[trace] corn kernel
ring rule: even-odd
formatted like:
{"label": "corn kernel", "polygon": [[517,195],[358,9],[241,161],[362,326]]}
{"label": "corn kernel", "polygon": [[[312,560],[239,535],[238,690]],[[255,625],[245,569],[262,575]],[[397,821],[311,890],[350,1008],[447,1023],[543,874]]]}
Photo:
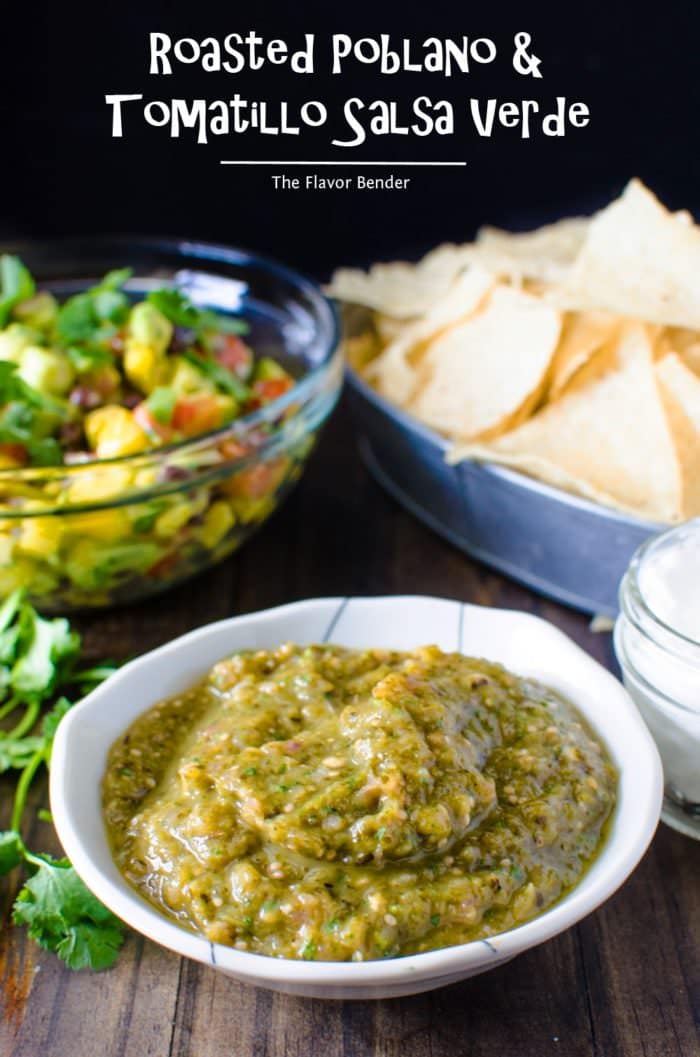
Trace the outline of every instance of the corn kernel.
{"label": "corn kernel", "polygon": [[14,537],[7,535],[0,535],[0,567],[10,564],[12,560],[15,543]]}
{"label": "corn kernel", "polygon": [[23,553],[47,559],[56,557],[60,544],[63,530],[62,519],[58,517],[51,518],[28,518],[23,520],[17,546]]}
{"label": "corn kernel", "polygon": [[169,370],[169,363],[165,356],[151,346],[130,341],[127,346],[124,357],[124,371],[131,382],[141,393],[148,394],[167,381]]}
{"label": "corn kernel", "polygon": [[241,521],[245,524],[249,524],[255,522],[261,522],[273,512],[276,506],[276,499],[274,495],[270,495],[257,499],[247,499],[241,498],[233,501],[236,514]]}
{"label": "corn kernel", "polygon": [[105,542],[113,542],[130,537],[132,530],[131,522],[125,508],[115,508],[108,510],[101,510],[69,515],[66,519],[65,531],[70,533],[74,536],[84,537]]}
{"label": "corn kernel", "polygon": [[66,493],[70,503],[97,502],[121,495],[130,488],[133,477],[133,471],[127,467],[121,466],[88,468],[75,475],[75,479]]}
{"label": "corn kernel", "polygon": [[156,535],[160,538],[165,539],[173,536],[185,525],[192,515],[192,507],[187,501],[174,505],[160,515],[155,523],[154,530]]}
{"label": "corn kernel", "polygon": [[56,577],[46,566],[38,564],[35,559],[20,558],[5,566],[0,568],[0,595],[5,596],[20,588],[28,588],[34,595],[49,594],[55,587],[57,582]]}
{"label": "corn kernel", "polygon": [[128,409],[117,406],[105,406],[90,412],[86,417],[84,426],[89,445],[99,457],[110,458],[135,453],[147,449],[150,445],[148,437],[135,420]]}
{"label": "corn kernel", "polygon": [[235,523],[235,516],[229,505],[223,499],[212,504],[205,517],[204,522],[199,531],[199,537],[205,546],[212,549],[219,543]]}

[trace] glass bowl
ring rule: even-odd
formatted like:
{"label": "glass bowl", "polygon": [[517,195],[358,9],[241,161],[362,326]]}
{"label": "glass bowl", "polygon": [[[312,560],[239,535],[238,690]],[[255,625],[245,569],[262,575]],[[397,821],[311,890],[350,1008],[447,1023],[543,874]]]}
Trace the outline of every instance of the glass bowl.
{"label": "glass bowl", "polygon": [[130,602],[168,588],[230,555],[269,517],[297,481],[322,426],[337,401],[343,379],[335,312],[314,283],[279,265],[246,252],[217,245],[180,241],[112,237],[4,245],[0,251],[18,254],[43,287],[62,299],[93,284],[110,269],[129,266],[135,270],[124,289],[135,297],[172,282],[196,303],[243,317],[251,328],[247,339],[259,355],[277,358],[297,380],[293,388],[276,400],[218,430],[179,443],[113,459],[97,459],[61,466],[0,470],[0,598],[21,587],[37,607],[51,613]]}

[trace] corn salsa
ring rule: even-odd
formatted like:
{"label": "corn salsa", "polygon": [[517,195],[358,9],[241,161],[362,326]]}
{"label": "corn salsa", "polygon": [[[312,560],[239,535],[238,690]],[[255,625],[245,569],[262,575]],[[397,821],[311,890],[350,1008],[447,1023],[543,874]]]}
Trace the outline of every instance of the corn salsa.
{"label": "corn salsa", "polygon": [[22,589],[40,609],[60,610],[120,603],[157,591],[227,556],[271,513],[298,476],[315,438],[301,431],[273,451],[274,439],[299,410],[297,405],[266,411],[295,387],[295,377],[276,357],[284,358],[284,346],[272,341],[259,312],[219,312],[189,297],[187,272],[174,285],[158,287],[133,277],[129,268],[111,271],[96,284],[59,301],[50,290],[40,289],[20,258],[0,254],[0,598]]}
{"label": "corn salsa", "polygon": [[498,665],[429,646],[409,652],[286,645],[277,649],[241,652],[215,665],[201,684],[143,714],[111,748],[103,785],[104,816],[116,864],[133,887],[168,916],[217,943],[276,957],[358,961],[417,953],[495,935],[539,915],[580,879],[600,848],[615,799],[616,774],[606,752],[570,703],[537,682],[520,678]]}
{"label": "corn salsa", "polygon": [[179,288],[164,286],[133,302],[125,289],[133,272],[128,267],[109,272],[99,283],[59,303],[51,292],[37,289],[35,281],[20,259],[5,254],[0,257],[0,469],[55,465],[128,456],[214,431],[280,397],[293,386],[294,380],[282,366],[268,357],[258,357],[242,337],[249,329],[244,319],[197,305]]}

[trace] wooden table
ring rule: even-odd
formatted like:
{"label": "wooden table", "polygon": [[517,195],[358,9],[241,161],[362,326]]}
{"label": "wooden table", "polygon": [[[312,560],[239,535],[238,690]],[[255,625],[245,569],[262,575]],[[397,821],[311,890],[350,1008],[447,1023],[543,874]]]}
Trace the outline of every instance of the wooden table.
{"label": "wooden table", "polygon": [[[602,909],[568,932],[495,971],[427,995],[382,1002],[330,1003],[292,998],[248,988],[131,935],[116,968],[104,973],[73,973],[25,939],[23,931],[7,925],[0,940],[0,1057],[380,1057],[697,1057],[700,1053],[700,846],[662,825],[648,854],[631,879]],[[604,664],[613,664],[609,634],[591,634],[586,618],[542,599],[467,559],[404,512],[373,483],[356,454],[347,413],[340,409],[304,479],[281,512],[236,556],[220,567],[159,600],[82,621],[89,656],[125,656],[142,652],[207,621],[311,596],[348,594],[429,593],[485,604],[532,610],[561,627]],[[38,822],[30,839],[37,847],[54,848],[50,828]],[[2,891],[5,916],[13,894]]]}

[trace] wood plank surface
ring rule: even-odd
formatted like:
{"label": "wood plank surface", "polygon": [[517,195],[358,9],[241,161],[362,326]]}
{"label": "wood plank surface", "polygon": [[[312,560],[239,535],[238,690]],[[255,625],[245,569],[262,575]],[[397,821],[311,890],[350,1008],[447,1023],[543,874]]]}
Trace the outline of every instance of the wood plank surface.
{"label": "wood plank surface", "polygon": [[[7,922],[12,886],[1,881],[0,907],[5,923],[0,936],[0,1057],[396,1057],[700,1057],[700,846],[662,826],[638,871],[606,905],[572,930],[490,973],[427,995],[381,1002],[333,1003],[291,998],[245,987],[131,934],[116,968],[106,973],[71,973]],[[80,620],[90,658],[125,658],[153,647],[203,622],[306,597],[341,594],[426,593],[533,611],[558,625],[605,665],[614,666],[609,635],[590,633],[587,618],[542,599],[471,561],[406,514],[368,476],[357,455],[346,410],[340,408],[304,478],[282,511],[237,555],[222,566],[158,600]],[[37,821],[30,836],[36,846],[57,851],[50,827]],[[6,812],[10,786],[5,783],[0,804]],[[45,788],[36,789],[35,805],[45,801]]]}

